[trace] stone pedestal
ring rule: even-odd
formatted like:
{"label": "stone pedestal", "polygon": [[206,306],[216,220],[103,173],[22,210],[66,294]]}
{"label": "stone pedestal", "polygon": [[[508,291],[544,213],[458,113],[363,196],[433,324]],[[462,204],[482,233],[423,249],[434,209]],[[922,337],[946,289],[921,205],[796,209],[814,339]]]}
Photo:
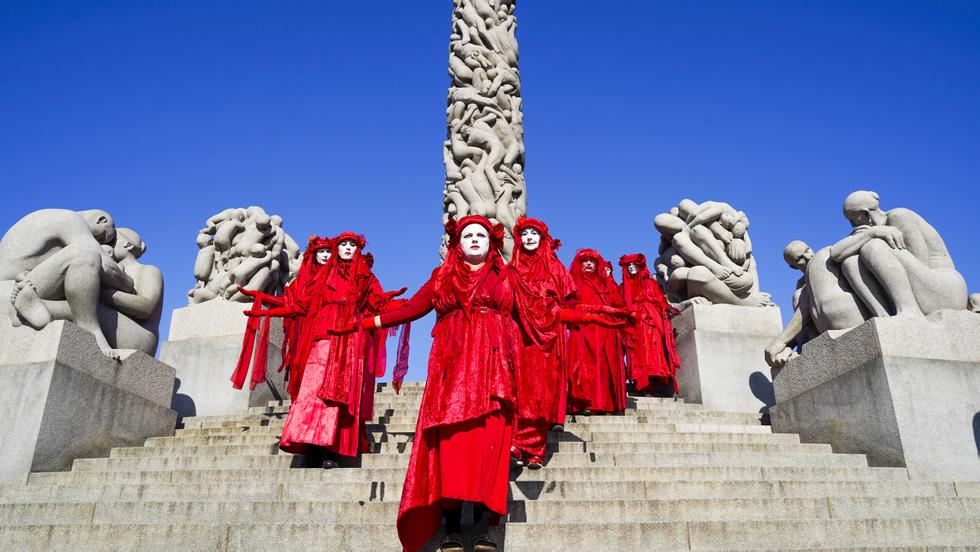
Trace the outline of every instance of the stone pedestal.
{"label": "stone pedestal", "polygon": [[677,346],[681,364],[678,374],[680,393],[687,401],[704,404],[709,409],[729,411],[765,412],[773,403],[771,382],[768,376],[769,368],[764,359],[764,350],[769,341],[782,330],[782,323],[778,307],[746,307],[730,305],[694,305],[672,320],[677,333]]}
{"label": "stone pedestal", "polygon": [[120,361],[111,360],[101,353],[92,334],[71,322],[56,321],[39,331],[24,327],[12,328],[5,317],[0,323],[0,385],[0,481],[23,479],[31,471],[60,471],[70,469],[74,458],[107,457],[111,447],[140,446],[150,437],[173,435],[177,414],[170,408],[175,372],[173,368],[141,352],[124,350]]}
{"label": "stone pedestal", "polygon": [[800,434],[805,441],[830,443],[836,452],[867,454],[872,466],[907,466],[911,478],[939,480],[980,480],[980,315],[966,311],[941,311],[927,319],[875,318],[847,332],[828,332],[807,343],[801,356],[789,362],[774,381],[777,403],[771,411],[773,430]]}
{"label": "stone pedestal", "polygon": [[177,386],[174,392],[172,406],[181,418],[191,416],[240,414],[249,406],[265,406],[268,401],[281,399],[285,396],[284,373],[278,372],[283,342],[282,320],[274,317],[268,348],[267,381],[249,392],[247,381],[242,391],[233,388],[230,379],[237,363],[243,342],[247,319],[243,314],[251,305],[218,299],[173,310],[168,341],[161,346],[160,359],[177,369]]}

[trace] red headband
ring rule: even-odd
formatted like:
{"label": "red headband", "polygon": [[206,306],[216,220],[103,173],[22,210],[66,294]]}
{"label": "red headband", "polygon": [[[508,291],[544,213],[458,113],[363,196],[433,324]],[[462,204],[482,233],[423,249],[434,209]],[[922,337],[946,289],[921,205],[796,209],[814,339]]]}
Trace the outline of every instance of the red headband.
{"label": "red headband", "polygon": [[646,260],[645,256],[641,252],[636,254],[631,254],[622,256],[619,260],[619,266],[624,267],[628,266],[631,263],[635,263],[640,266],[646,267]]}
{"label": "red headband", "polygon": [[491,249],[496,250],[500,249],[503,243],[504,231],[503,225],[499,223],[495,224],[485,217],[478,215],[469,215],[458,220],[451,218],[446,222],[445,229],[450,238],[449,246],[452,247],[458,244],[460,240],[460,235],[464,228],[472,224],[478,224],[484,227],[488,232],[491,243]]}
{"label": "red headband", "polygon": [[345,240],[353,240],[359,249],[363,249],[366,245],[366,240],[363,235],[352,233],[354,232],[345,231],[340,234],[332,239],[333,244],[338,245]]}
{"label": "red headband", "polygon": [[330,238],[321,236],[311,235],[308,240],[306,251],[316,251],[322,249],[333,249],[333,243]]}

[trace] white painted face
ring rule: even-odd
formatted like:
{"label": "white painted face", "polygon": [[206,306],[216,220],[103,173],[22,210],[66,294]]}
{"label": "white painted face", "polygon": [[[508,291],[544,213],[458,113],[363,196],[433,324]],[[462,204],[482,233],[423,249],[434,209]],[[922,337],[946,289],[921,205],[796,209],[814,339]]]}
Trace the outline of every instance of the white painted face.
{"label": "white painted face", "polygon": [[581,261],[582,271],[589,274],[595,273],[597,267],[596,263],[593,259],[587,258]]}
{"label": "white painted face", "polygon": [[316,263],[320,265],[324,265],[328,261],[331,256],[331,250],[327,248],[323,248],[316,251],[315,255]]}
{"label": "white painted face", "polygon": [[525,250],[531,252],[535,251],[539,247],[541,236],[537,229],[533,228],[524,228],[521,232],[521,242]]}
{"label": "white painted face", "polygon": [[605,266],[604,269],[604,273],[606,277],[611,277],[612,275],[612,268],[608,266]]}
{"label": "white painted face", "polygon": [[357,249],[357,245],[355,241],[350,239],[345,239],[339,243],[337,247],[339,258],[342,260],[348,261],[352,259]]}
{"label": "white painted face", "polygon": [[629,263],[627,266],[627,270],[629,274],[634,275],[638,273],[638,265],[635,263]]}
{"label": "white painted face", "polygon": [[472,223],[463,228],[460,239],[463,255],[467,261],[476,263],[483,262],[486,258],[489,251],[490,240],[489,233],[485,227],[476,223]]}

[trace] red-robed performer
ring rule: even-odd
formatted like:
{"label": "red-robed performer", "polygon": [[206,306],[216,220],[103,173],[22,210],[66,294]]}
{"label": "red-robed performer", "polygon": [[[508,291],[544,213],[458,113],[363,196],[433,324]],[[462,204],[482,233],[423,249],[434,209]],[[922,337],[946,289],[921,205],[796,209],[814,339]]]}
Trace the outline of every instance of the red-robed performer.
{"label": "red-robed performer", "polygon": [[[254,298],[253,307],[244,313],[250,317],[243,346],[236,369],[232,376],[233,385],[237,390],[243,387],[252,358],[253,351],[259,351],[252,372],[250,389],[265,380],[266,352],[268,345],[271,317],[283,317],[284,342],[282,349],[282,362],[278,370],[287,369],[289,385],[288,391],[292,399],[296,398],[312,340],[307,338],[311,329],[299,305],[303,297],[311,292],[316,277],[325,266],[331,255],[333,243],[330,238],[313,235],[309,238],[297,276],[285,288],[282,296],[273,296],[239,287],[242,293]],[[301,351],[300,344],[307,344]],[[263,310],[266,305],[273,308]]]}
{"label": "red-robed performer", "polygon": [[398,535],[405,550],[414,551],[423,547],[438,528],[441,519],[445,518],[447,530],[441,550],[458,552],[463,550],[460,521],[462,502],[473,502],[475,526],[474,550],[496,550],[496,545],[487,533],[489,524],[506,514],[509,467],[509,453],[515,405],[514,365],[519,336],[513,316],[514,294],[499,252],[503,239],[503,227],[481,216],[468,216],[446,224],[450,242],[445,260],[418,292],[400,308],[374,318],[364,327],[383,328],[414,320],[435,309],[437,313],[429,359],[427,382],[420,407],[411,456],[403,489],[397,523]]}
{"label": "red-robed performer", "polygon": [[525,463],[531,469],[540,469],[546,452],[548,431],[553,427],[559,428],[564,424],[567,392],[567,377],[565,363],[565,329],[563,321],[581,318],[586,313],[565,313],[564,307],[575,293],[575,286],[568,271],[554,254],[560,243],[552,237],[546,224],[538,219],[521,217],[513,229],[520,242],[508,267],[509,277],[515,293],[515,312],[521,336],[516,373],[518,403],[516,424],[511,453],[518,465]]}
{"label": "red-robed performer", "polygon": [[[623,360],[623,348],[619,330],[591,321],[570,326],[567,351],[568,355],[570,384],[570,411],[587,415],[597,412],[607,413],[624,411],[626,407],[625,366]],[[625,304],[611,276],[598,272],[608,264],[596,250],[582,249],[577,252],[571,266],[570,272],[576,287],[576,309],[588,312],[617,316],[622,314]]]}
{"label": "red-robed performer", "polygon": [[363,236],[346,232],[334,238],[335,251],[299,303],[309,329],[300,341],[298,351],[309,350],[296,395],[285,421],[279,447],[287,452],[307,455],[307,464],[319,464],[326,468],[349,463],[368,448],[364,424],[373,418],[374,379],[384,371],[384,332],[369,330],[337,335],[331,333],[336,327],[351,326],[384,310],[397,293],[385,293],[362,253],[365,242]]}
{"label": "red-robed performer", "polygon": [[632,323],[626,328],[626,355],[629,374],[639,393],[671,396],[678,391],[676,375],[680,363],[675,346],[673,328],[670,317],[677,312],[668,302],[657,281],[652,278],[644,254],[632,254],[620,257],[619,264],[623,269],[623,294],[626,305],[633,315]]}

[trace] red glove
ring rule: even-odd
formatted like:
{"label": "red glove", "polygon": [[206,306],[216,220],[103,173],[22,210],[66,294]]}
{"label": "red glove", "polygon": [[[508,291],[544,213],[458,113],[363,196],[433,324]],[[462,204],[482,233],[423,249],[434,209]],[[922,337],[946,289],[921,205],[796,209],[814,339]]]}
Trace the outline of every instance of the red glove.
{"label": "red glove", "polygon": [[251,309],[244,311],[244,315],[251,317],[260,317],[264,316],[281,317],[292,317],[299,313],[295,308],[283,306],[284,307],[280,307],[264,310],[257,310]]}
{"label": "red glove", "polygon": [[625,322],[621,320],[616,320],[609,317],[598,314],[583,311],[576,309],[561,309],[559,313],[559,317],[562,322],[573,324],[583,324],[592,323],[610,328],[620,328],[626,326]]}
{"label": "red glove", "polygon": [[368,330],[375,329],[374,320],[374,316],[362,319],[359,321],[353,321],[347,324],[335,328],[327,331],[331,335],[344,335],[352,333],[358,330]]}
{"label": "red glove", "polygon": [[576,308],[588,313],[596,313],[614,316],[622,316],[627,317],[631,316],[630,311],[625,309],[602,305],[597,305],[577,304]]}

